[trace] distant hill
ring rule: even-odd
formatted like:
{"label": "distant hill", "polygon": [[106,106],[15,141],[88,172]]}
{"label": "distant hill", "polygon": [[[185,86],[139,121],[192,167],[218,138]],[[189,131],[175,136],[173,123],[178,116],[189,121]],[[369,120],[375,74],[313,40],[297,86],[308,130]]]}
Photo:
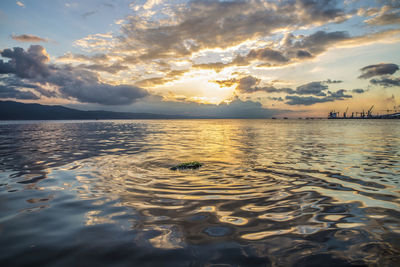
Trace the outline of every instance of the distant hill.
{"label": "distant hill", "polygon": [[0,120],[70,120],[103,119],[182,119],[197,118],[195,117],[176,115],[166,115],[146,113],[113,112],[100,110],[96,111],[85,111],[63,107],[58,105],[53,106],[37,104],[29,104],[11,101],[0,101]]}

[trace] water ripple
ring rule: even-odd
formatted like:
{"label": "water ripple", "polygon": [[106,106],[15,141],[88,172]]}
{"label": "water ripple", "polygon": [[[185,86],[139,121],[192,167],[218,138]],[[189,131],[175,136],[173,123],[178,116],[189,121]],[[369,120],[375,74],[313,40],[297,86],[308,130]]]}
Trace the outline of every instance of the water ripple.
{"label": "water ripple", "polygon": [[[2,213],[0,220],[0,245],[7,248],[0,253],[0,264],[5,265],[43,264],[71,266],[78,259],[88,265],[114,263],[117,255],[119,265],[169,265],[173,266],[202,265],[319,266],[327,261],[336,266],[349,265],[379,265],[394,266],[400,263],[400,191],[399,184],[400,162],[400,124],[396,122],[359,122],[303,121],[299,122],[222,120],[221,121],[146,121],[71,123],[0,124],[0,152],[5,156],[0,158],[0,206]],[[178,163],[198,159],[204,166],[197,170],[172,171],[168,168]]]}

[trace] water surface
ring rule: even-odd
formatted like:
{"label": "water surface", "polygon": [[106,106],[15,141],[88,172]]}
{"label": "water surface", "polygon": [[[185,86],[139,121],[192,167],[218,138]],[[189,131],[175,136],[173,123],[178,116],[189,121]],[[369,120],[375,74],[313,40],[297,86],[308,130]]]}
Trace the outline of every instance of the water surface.
{"label": "water surface", "polygon": [[[108,121],[0,122],[0,266],[30,265],[35,266],[94,266],[98,265],[129,266],[395,266],[400,264],[400,121],[390,120],[146,120],[140,121]],[[198,170],[172,171],[168,169],[179,162],[197,160],[205,165]]]}

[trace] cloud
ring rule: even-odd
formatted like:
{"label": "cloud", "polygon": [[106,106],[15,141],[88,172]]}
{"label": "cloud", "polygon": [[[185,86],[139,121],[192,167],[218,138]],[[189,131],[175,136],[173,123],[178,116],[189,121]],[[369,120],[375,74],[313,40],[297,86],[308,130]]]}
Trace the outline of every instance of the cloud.
{"label": "cloud", "polygon": [[113,85],[102,82],[97,74],[93,72],[76,68],[67,65],[65,66],[60,66],[54,67],[52,74],[43,82],[49,82],[59,87],[59,91],[64,97],[77,99],[78,101],[88,103],[97,103],[105,105],[126,105],[134,103],[136,101],[149,95],[147,91],[141,88],[135,86],[122,84],[120,85]]}
{"label": "cloud", "polygon": [[336,84],[341,83],[344,81],[338,80],[334,80],[328,79],[324,81],[323,82],[323,83],[330,84]]}
{"label": "cloud", "polygon": [[287,96],[284,98],[288,101],[284,102],[289,105],[307,105],[305,106],[312,105],[318,103],[322,103],[332,101],[334,101],[326,98],[319,98],[311,96],[304,97],[298,96]]}
{"label": "cloud", "polygon": [[157,85],[160,85],[165,84],[168,80],[163,77],[152,77],[154,78],[149,78],[141,80],[135,83],[135,85],[142,87],[153,87]]}
{"label": "cloud", "polygon": [[85,62],[89,69],[105,71],[113,74],[118,72],[117,66],[126,66],[135,65],[135,77],[143,79],[136,84],[146,84],[146,86],[158,85],[171,80],[158,77],[161,72],[146,73],[152,65],[162,61],[169,62],[184,60],[191,63],[184,67],[188,68],[209,69],[219,73],[223,68],[244,66],[272,67],[289,65],[313,59],[333,47],[353,46],[382,39],[399,32],[390,29],[385,35],[381,32],[352,37],[348,32],[320,30],[311,34],[294,34],[299,31],[309,32],[320,26],[330,23],[340,23],[355,15],[355,10],[346,7],[338,0],[321,0],[258,1],[246,0],[218,1],[216,0],[204,1],[195,0],[172,7],[167,1],[149,0],[144,5],[147,9],[140,5],[134,3],[133,14],[124,18],[119,36],[111,34],[92,34],[73,43],[89,52],[111,51],[117,60],[107,64],[110,68],[102,67],[95,63]]}
{"label": "cloud", "polygon": [[11,59],[7,62],[0,60],[0,74],[13,73],[22,78],[35,78],[39,76],[43,77],[48,76],[50,71],[48,65],[46,64],[49,60],[49,56],[43,47],[39,45],[31,45],[26,52],[23,48],[17,47],[12,48],[14,49],[5,49],[0,52],[0,56]]}
{"label": "cloud", "polygon": [[143,6],[144,9],[150,9],[157,5],[159,5],[164,1],[162,0],[147,0],[147,1]]}
{"label": "cloud", "polygon": [[25,4],[19,1],[16,1],[16,4],[21,7],[25,8]]}
{"label": "cloud", "polygon": [[62,56],[58,57],[58,59],[63,60],[69,60],[81,62],[89,61],[96,62],[102,62],[107,61],[109,60],[109,56],[107,54],[99,53],[92,55],[76,54],[68,53],[67,53]]}
{"label": "cloud", "polygon": [[235,78],[230,78],[232,79],[223,80],[219,80],[211,81],[218,84],[221,88],[226,87],[230,87],[237,84],[239,81],[239,80]]}
{"label": "cloud", "polygon": [[399,66],[395,64],[391,63],[379,63],[381,64],[369,65],[359,70],[363,73],[357,78],[367,79],[376,76],[384,75],[389,74],[394,74],[398,69],[399,71]]}
{"label": "cloud", "polygon": [[[272,84],[268,84],[264,86],[260,86],[262,80],[256,77],[249,75],[243,77],[237,78],[233,78],[226,80],[222,80],[212,81],[218,84],[222,87],[230,87],[236,85],[235,90],[239,93],[244,93],[249,94],[257,92],[274,93],[280,93],[301,95],[305,95],[326,96],[326,93],[324,93],[329,87],[325,84],[335,83],[339,83],[343,81],[329,80],[323,81],[318,81],[312,82],[298,86],[296,89],[288,88],[277,88]],[[338,94],[342,93],[340,90]],[[332,94],[331,97],[335,97]],[[340,97],[344,97],[343,95]]]}
{"label": "cloud", "polygon": [[149,95],[147,91],[136,86],[123,84],[115,85],[108,84],[101,81],[97,73],[69,65],[62,65],[48,64],[49,57],[45,49],[39,45],[31,45],[26,52],[23,48],[18,47],[11,49],[6,49],[1,52],[1,56],[10,60],[7,63],[0,59],[0,74],[14,74],[20,78],[27,79],[32,82],[43,84],[50,84],[57,87],[59,94],[66,98],[72,98],[84,103],[97,103],[105,105],[124,105],[131,104],[136,101]]}
{"label": "cloud", "polygon": [[39,97],[29,91],[21,91],[14,89],[14,88],[1,85],[0,86],[0,98],[2,99],[13,98],[11,99],[30,100],[37,100],[40,98]]}
{"label": "cloud", "polygon": [[97,11],[89,11],[84,13],[83,12],[82,17],[86,19],[88,17],[93,15],[97,13]]}
{"label": "cloud", "polygon": [[[228,103],[224,102],[217,104],[207,104],[184,101],[163,101],[153,96],[146,99],[146,102],[138,102],[132,105],[132,108],[137,112],[146,112],[164,114],[177,114],[199,116],[207,116],[231,118],[269,118],[284,113],[289,113],[292,111],[286,110],[264,108],[261,103],[249,100],[242,100],[236,96]],[[153,98],[153,100],[149,99]]]}
{"label": "cloud", "polygon": [[[90,62],[86,63],[93,70],[99,70],[117,73],[116,66],[138,66],[135,76],[143,79],[137,83],[150,85],[154,80],[158,85],[169,80],[146,73],[150,65],[161,61],[172,62],[182,60],[192,63],[188,68],[209,69],[218,72],[225,68],[243,66],[272,67],[289,65],[313,59],[333,47],[355,46],[388,38],[397,38],[398,31],[394,30],[380,31],[352,37],[348,32],[322,30],[312,33],[313,29],[330,29],[333,23],[340,23],[355,15],[356,10],[348,7],[339,1],[333,0],[296,0],[274,1],[243,0],[221,1],[214,0],[204,1],[196,0],[172,6],[168,1],[150,0],[142,1],[142,5],[132,4],[133,14],[124,18],[124,23],[120,25],[119,36],[110,33],[90,35],[73,43],[89,52],[107,51],[121,57],[112,63],[109,70]],[[330,23],[328,27],[319,27]],[[303,34],[296,34],[300,30]]]}
{"label": "cloud", "polygon": [[353,37],[346,40],[340,43],[341,48],[342,47],[355,47],[367,44],[371,44],[376,43],[380,41],[381,42],[389,43],[398,42],[399,40],[400,29],[387,29],[389,30],[384,30]]}
{"label": "cloud", "polygon": [[148,87],[152,87],[158,85],[164,84],[168,82],[171,82],[176,80],[180,77],[185,73],[189,71],[185,69],[183,70],[173,70],[169,71],[162,77],[154,77],[141,80],[135,83],[138,86]]}
{"label": "cloud", "polygon": [[128,66],[121,63],[117,60],[113,60],[112,56],[103,53],[99,53],[91,55],[77,54],[67,53],[57,58],[57,61],[61,62],[78,63],[82,63],[77,65],[77,67],[84,69],[96,71],[107,72],[113,74],[115,74],[123,70],[129,69]]}
{"label": "cloud", "polygon": [[223,116],[239,118],[244,118],[248,117],[257,118],[261,118],[270,117],[276,114],[282,113],[282,110],[274,110],[266,109],[262,107],[261,103],[248,100],[247,101],[243,101],[236,97],[233,101],[228,104],[223,104],[225,103],[220,104],[216,107],[216,111]]}
{"label": "cloud", "polygon": [[285,100],[281,97],[266,97],[269,99],[275,101],[282,102]]}
{"label": "cloud", "polygon": [[137,100],[149,95],[149,93],[143,89],[134,86],[128,85],[116,85],[116,86],[103,83],[96,81],[92,83],[82,83],[79,81],[74,81],[72,82],[60,87],[60,91],[64,96],[69,97],[75,98],[81,102],[92,103],[99,103],[105,105],[126,105],[131,104]]}
{"label": "cloud", "polygon": [[399,24],[400,22],[400,11],[395,11],[397,12],[392,12],[380,15],[371,19],[366,21],[366,22],[370,24],[382,26],[383,25],[395,24]]}
{"label": "cloud", "polygon": [[115,5],[111,3],[102,3],[99,5],[104,6],[108,8],[115,8]]}
{"label": "cloud", "polygon": [[[343,89],[336,91],[328,91],[328,84],[335,83],[340,83],[343,81],[333,80],[329,79],[325,81],[319,81],[307,83],[299,86],[295,89],[289,88],[277,88],[271,84],[266,86],[260,86],[261,82],[261,79],[249,75],[239,78],[232,78],[227,80],[213,81],[217,83],[222,87],[226,86],[230,87],[231,86],[236,85],[235,89],[237,93],[251,94],[256,92],[275,93],[279,93],[286,94],[285,99],[286,100],[285,104],[292,105],[304,105],[309,106],[318,103],[332,102],[338,100],[342,100],[352,98],[352,95],[346,93],[347,91]],[[268,99],[275,101],[284,101],[283,97],[268,97]],[[352,92],[359,93],[365,92],[361,89],[356,89]]]}
{"label": "cloud", "polygon": [[335,92],[328,91],[328,96],[327,98],[339,99],[339,100],[347,98],[352,98],[352,95],[347,95],[344,93],[348,91],[347,90],[341,89]]}
{"label": "cloud", "polygon": [[281,52],[267,47],[267,48],[260,49],[256,50],[251,50],[247,56],[247,60],[252,60],[256,59],[262,61],[277,63],[284,63],[289,61],[289,59],[284,56]]}
{"label": "cloud", "polygon": [[116,41],[111,33],[97,33],[99,34],[95,34],[89,35],[84,38],[74,41],[74,45],[78,46],[84,49],[84,50],[91,51],[95,50],[96,51],[107,51],[112,50],[115,46]]}
{"label": "cloud", "polygon": [[41,95],[47,97],[57,97],[57,93],[55,91],[44,88],[36,83],[31,83],[14,76],[7,75],[4,77],[0,77],[0,85],[5,86],[9,88],[12,88],[19,91],[24,90],[23,92],[26,92],[26,90],[31,91],[32,90]]}
{"label": "cloud", "polygon": [[[265,2],[257,1],[243,1],[239,0],[229,1],[196,1],[191,1],[185,6],[180,6],[171,16],[170,20],[156,21],[137,16],[131,16],[126,19],[126,23],[122,27],[122,33],[120,47],[126,51],[143,51],[142,58],[147,60],[161,58],[187,56],[202,49],[225,48],[253,39],[269,35],[274,32],[284,29],[296,29],[316,24],[320,25],[331,22],[339,22],[347,19],[347,15],[339,6],[338,2],[332,0],[314,1],[306,0]],[[279,62],[285,62],[285,56],[275,49],[269,48],[264,48],[265,53],[258,55],[255,51],[249,56],[254,57],[262,57]],[[304,51],[298,54],[303,57],[308,54]]]}
{"label": "cloud", "polygon": [[400,8],[399,4],[390,3],[386,3],[388,4],[382,6],[381,9],[374,12],[364,12],[368,14],[365,15],[375,15],[374,17],[369,19],[365,21],[367,24],[374,25],[382,26],[384,25],[399,24],[400,22],[400,12],[399,8]]}
{"label": "cloud", "polygon": [[20,35],[11,35],[11,38],[17,41],[24,42],[48,42],[48,40],[47,39],[32,35],[28,34],[24,34]]}
{"label": "cloud", "polygon": [[[353,96],[345,94],[346,90],[342,89],[335,92],[327,91],[328,89],[327,83],[338,83],[342,82],[328,79],[327,81],[320,81],[312,82],[298,86],[295,90],[291,88],[277,88],[271,84],[264,86],[260,86],[261,82],[261,79],[248,75],[240,78],[235,78],[219,81],[214,81],[222,87],[226,86],[230,87],[231,86],[236,85],[235,89],[237,93],[245,94],[249,94],[257,92],[274,93],[280,93],[288,95],[297,95],[295,96],[286,96],[286,104],[293,105],[311,105],[317,103],[329,102],[337,100],[341,100],[346,98],[350,98]],[[281,101],[278,97],[270,100]],[[309,97],[301,97],[304,95],[309,95]],[[311,97],[311,95],[316,96],[318,97]]]}
{"label": "cloud", "polygon": [[299,95],[320,95],[324,92],[321,92],[328,89],[328,86],[323,84],[323,82],[311,82],[297,87],[295,93]]}
{"label": "cloud", "polygon": [[347,95],[345,94],[346,90],[342,89],[335,92],[332,92],[328,91],[328,96],[323,97],[305,96],[291,96],[289,95],[285,97],[286,102],[285,103],[289,105],[303,105],[307,106],[312,105],[318,103],[332,102],[338,100],[342,100],[347,99],[353,97],[351,95]]}
{"label": "cloud", "polygon": [[352,92],[354,93],[361,94],[365,92],[367,92],[363,89],[353,89]]}
{"label": "cloud", "polygon": [[328,49],[328,48],[336,43],[347,40],[351,38],[348,32],[342,31],[327,32],[325,31],[318,31],[313,34],[295,39],[290,41],[287,47],[292,50],[296,50],[302,49],[300,50],[308,51],[311,55],[315,57],[316,55],[320,54]]}
{"label": "cloud", "polygon": [[261,89],[262,88],[255,86],[259,84],[261,80],[252,76],[248,76],[241,78],[238,82],[238,84],[236,88],[236,90],[242,93],[252,93],[258,91],[264,91]]}
{"label": "cloud", "polygon": [[79,64],[78,67],[81,68],[96,71],[107,72],[113,74],[115,74],[123,70],[127,70],[128,68],[128,67],[119,63],[115,63],[113,64],[108,65],[102,64]]}
{"label": "cloud", "polygon": [[371,79],[370,82],[375,85],[379,85],[385,87],[395,87],[400,86],[400,78],[396,78],[384,77],[385,78],[377,79]]}
{"label": "cloud", "polygon": [[[312,23],[320,24],[328,21],[335,22],[342,22],[347,19],[347,17],[343,9],[338,7],[338,1],[332,0],[297,0],[295,6],[300,12],[298,13],[303,20],[306,20]],[[289,1],[290,4],[293,1]]]}
{"label": "cloud", "polygon": [[286,93],[290,93],[288,94],[294,93],[294,90],[290,88],[281,88],[279,89],[270,84],[270,85],[263,86],[259,86],[261,81],[261,79],[255,77],[250,75],[248,75],[243,77],[237,78],[233,78],[226,80],[220,80],[212,81],[220,85],[220,87],[230,87],[234,85],[236,85],[236,86],[235,90],[239,93],[249,94],[257,92],[275,93],[281,92]]}
{"label": "cloud", "polygon": [[398,40],[400,31],[399,29],[394,29],[390,30],[385,30],[374,33],[357,36],[350,36],[348,32],[342,31],[327,32],[325,31],[318,31],[310,35],[294,35],[291,33],[287,34],[281,39],[269,45],[277,47],[274,51],[278,52],[288,60],[279,62],[277,61],[261,61],[262,58],[257,58],[253,56],[258,50],[263,51],[265,48],[252,49],[252,54],[248,53],[247,55],[236,55],[232,61],[225,63],[219,62],[209,63],[205,63],[193,66],[204,69],[213,69],[216,71],[220,71],[226,67],[239,66],[247,66],[257,60],[259,63],[258,67],[269,67],[282,66],[311,59],[316,57],[325,52],[332,47],[353,47],[375,42],[389,38],[393,40]]}
{"label": "cloud", "polygon": [[226,67],[235,66],[247,66],[256,61],[259,62],[259,67],[268,67],[288,65],[292,63],[311,59],[319,55],[324,52],[330,47],[341,42],[347,41],[351,39],[350,35],[346,32],[342,31],[328,32],[322,31],[318,31],[310,35],[300,35],[296,36],[292,34],[287,34],[277,43],[281,44],[276,50],[269,47],[265,47],[251,50],[245,55],[236,55],[231,62],[225,63],[219,62],[211,63],[195,64],[193,67],[205,69],[212,69],[219,71]]}

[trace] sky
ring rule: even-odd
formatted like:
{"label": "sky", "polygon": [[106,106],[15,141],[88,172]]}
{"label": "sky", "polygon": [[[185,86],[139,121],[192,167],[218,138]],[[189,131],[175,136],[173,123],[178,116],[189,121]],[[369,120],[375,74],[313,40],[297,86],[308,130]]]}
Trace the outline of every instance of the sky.
{"label": "sky", "polygon": [[286,0],[176,1],[154,0],[132,1],[123,0],[83,1],[37,0],[1,0],[0,6],[0,99],[51,105],[61,105],[84,110],[104,110],[206,116],[257,118],[280,117],[326,117],[330,110],[356,112],[370,109],[374,104],[373,113],[385,114],[400,108],[400,0]]}

